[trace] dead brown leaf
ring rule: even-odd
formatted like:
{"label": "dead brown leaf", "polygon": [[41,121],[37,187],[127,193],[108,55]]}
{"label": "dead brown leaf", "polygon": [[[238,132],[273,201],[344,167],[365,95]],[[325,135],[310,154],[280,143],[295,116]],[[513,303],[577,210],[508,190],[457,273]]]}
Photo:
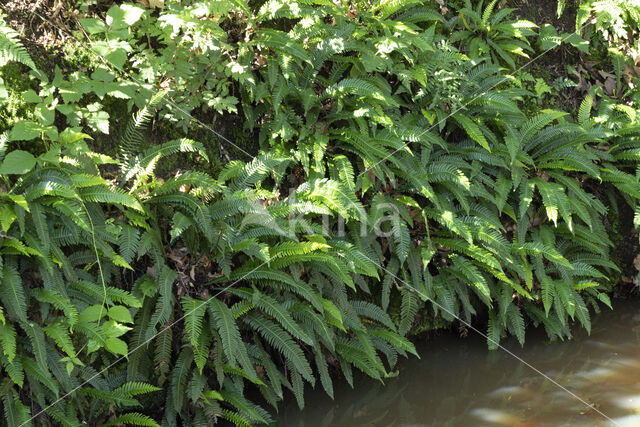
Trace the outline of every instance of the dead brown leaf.
{"label": "dead brown leaf", "polygon": [[138,0],[138,3],[145,7],[150,8],[155,8],[164,9],[165,5],[164,4],[164,0]]}
{"label": "dead brown leaf", "polygon": [[615,78],[611,77],[607,77],[604,83],[605,93],[608,95],[612,96],[616,90],[616,82]]}
{"label": "dead brown leaf", "polygon": [[374,171],[370,168],[369,169],[368,167],[367,172],[373,185],[375,185],[376,180],[376,176]]}
{"label": "dead brown leaf", "polygon": [[436,0],[436,2],[439,6],[441,14],[444,15],[448,12],[449,9],[446,7],[445,0]]}
{"label": "dead brown leaf", "polygon": [[348,13],[347,13],[349,18],[351,19],[355,19],[358,13],[357,5],[353,4],[352,3],[349,7]]}

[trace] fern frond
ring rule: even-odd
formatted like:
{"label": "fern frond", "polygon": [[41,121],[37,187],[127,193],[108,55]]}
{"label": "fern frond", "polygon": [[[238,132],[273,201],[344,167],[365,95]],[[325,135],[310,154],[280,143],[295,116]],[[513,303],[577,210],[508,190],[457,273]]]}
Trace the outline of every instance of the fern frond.
{"label": "fern frond", "polygon": [[23,322],[27,323],[27,303],[22,281],[18,272],[14,267],[6,265],[2,268],[1,281],[2,285],[0,288],[0,300],[7,311],[11,316]]}
{"label": "fern frond", "polygon": [[408,291],[404,291],[402,294],[401,309],[400,313],[401,317],[400,320],[400,324],[398,328],[398,332],[403,336],[407,334],[414,322],[416,315],[418,311],[418,303],[417,298],[412,292]]}
{"label": "fern frond", "polygon": [[160,102],[166,93],[165,91],[160,91],[151,97],[151,99],[137,112],[133,116],[129,122],[120,142],[119,150],[121,158],[122,171],[125,172],[125,167],[138,153],[142,144],[144,136],[144,132],[148,125],[154,114],[154,109]]}
{"label": "fern frond", "polygon": [[308,382],[314,384],[313,372],[304,354],[301,349],[291,338],[288,333],[281,328],[274,322],[262,316],[257,315],[251,312],[244,320],[254,329],[272,346],[277,349]]}
{"label": "fern frond", "polygon": [[367,301],[351,301],[351,305],[356,314],[363,316],[380,323],[395,332],[396,328],[388,314],[386,312],[376,305]]}
{"label": "fern frond", "polygon": [[138,413],[127,413],[117,417],[117,418],[104,424],[104,426],[135,425],[133,426],[161,427],[158,423],[150,417],[146,415]]}
{"label": "fern frond", "polygon": [[138,247],[140,239],[140,231],[136,228],[126,224],[122,226],[118,240],[118,244],[121,256],[127,263],[131,263],[138,251]]}
{"label": "fern frond", "polygon": [[57,309],[63,311],[66,317],[67,322],[71,327],[75,324],[78,318],[78,311],[68,298],[61,295],[58,291],[50,289],[35,289],[29,294],[41,302],[52,304]]}
{"label": "fern frond", "polygon": [[4,322],[0,322],[0,347],[2,348],[2,352],[6,357],[8,362],[11,363],[14,359],[16,355],[16,333],[15,329],[12,324]]}
{"label": "fern frond", "polygon": [[19,34],[10,26],[5,21],[5,14],[0,11],[0,67],[2,67],[10,61],[14,61],[26,65],[33,70],[36,70],[36,67],[28,53],[22,44],[19,40]]}
{"label": "fern frond", "polygon": [[198,347],[199,338],[202,332],[203,324],[203,320],[207,306],[206,301],[197,300],[187,295],[182,297],[181,302],[182,308],[184,315],[184,323],[185,327],[184,331],[190,343],[196,348]]}
{"label": "fern frond", "polygon": [[208,308],[211,318],[215,320],[215,324],[223,344],[222,347],[229,363],[234,367],[238,362],[245,372],[253,378],[255,378],[255,370],[249,358],[245,344],[242,340],[238,327],[231,311],[222,301],[215,298],[208,303]]}
{"label": "fern frond", "polygon": [[60,322],[56,322],[43,328],[43,329],[48,336],[53,339],[56,343],[68,356],[72,358],[76,356],[76,353],[68,331],[67,327]]}
{"label": "fern frond", "polygon": [[293,336],[308,344],[313,343],[307,335],[297,323],[293,319],[287,310],[277,301],[271,297],[258,291],[254,291],[251,302],[256,306],[272,317],[281,324],[283,328]]}
{"label": "fern frond", "polygon": [[78,192],[81,198],[90,202],[115,204],[131,208],[140,212],[144,211],[142,206],[136,198],[126,193],[120,189],[112,189],[102,186],[92,186],[94,187],[79,188]]}

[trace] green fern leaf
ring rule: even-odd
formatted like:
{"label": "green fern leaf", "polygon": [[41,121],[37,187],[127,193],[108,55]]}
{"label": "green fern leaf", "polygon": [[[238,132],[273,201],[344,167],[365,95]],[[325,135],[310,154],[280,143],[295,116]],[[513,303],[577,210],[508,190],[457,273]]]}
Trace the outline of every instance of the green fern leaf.
{"label": "green fern leaf", "polygon": [[69,335],[68,330],[60,321],[58,321],[47,326],[43,328],[46,334],[55,341],[58,346],[71,358],[76,357],[76,353],[73,344]]}
{"label": "green fern leaf", "polygon": [[456,120],[469,136],[472,139],[488,151],[491,152],[491,149],[487,140],[482,132],[480,128],[472,119],[465,115],[461,114],[454,114],[453,117]]}
{"label": "green fern leaf", "polygon": [[498,317],[492,309],[489,313],[489,316],[487,338],[488,346],[490,350],[497,350],[499,346],[502,333],[502,327],[498,318]]}
{"label": "green fern leaf", "polygon": [[189,296],[183,296],[181,300],[182,308],[184,315],[184,326],[185,324],[184,332],[190,343],[196,348],[198,347],[199,338],[202,332],[203,324],[203,320],[207,306],[206,301],[202,301],[197,299],[192,298]]}
{"label": "green fern leaf", "polygon": [[507,313],[507,320],[509,327],[510,331],[515,334],[521,346],[524,345],[525,337],[525,325],[524,320],[522,314],[520,310],[516,305],[510,304]]}
{"label": "green fern leaf", "polygon": [[360,316],[363,316],[380,323],[393,331],[396,331],[396,328],[388,314],[376,305],[367,301],[351,301],[351,305],[353,308],[354,312]]}
{"label": "green fern leaf", "polygon": [[458,255],[453,255],[452,258],[453,268],[451,271],[456,274],[463,280],[469,282],[477,292],[478,295],[487,306],[491,307],[491,293],[488,285],[485,279],[475,265],[465,258]]}
{"label": "green fern leaf", "polygon": [[404,336],[410,329],[414,322],[418,309],[418,303],[417,298],[412,292],[408,291],[403,291],[402,296],[400,318],[400,324],[398,330],[399,333]]}
{"label": "green fern leaf", "polygon": [[591,329],[591,324],[589,312],[587,307],[582,297],[578,293],[574,291],[573,297],[574,299],[576,309],[575,314],[577,318],[582,325],[587,331],[590,335]]}
{"label": "green fern leaf", "polygon": [[397,348],[410,353],[414,355],[419,358],[418,354],[413,343],[403,336],[391,331],[380,329],[370,328],[367,332],[373,336],[378,337],[382,339]]}
{"label": "green fern leaf", "polygon": [[296,279],[289,275],[283,272],[264,268],[251,269],[248,273],[242,270],[235,270],[228,279],[221,278],[213,283],[222,282],[227,280],[234,281],[238,280],[259,281],[265,280],[279,282],[286,285],[285,289],[294,292],[302,297],[314,306],[317,310],[322,311],[323,309],[319,296],[308,284]]}
{"label": "green fern leaf", "polygon": [[27,307],[26,299],[22,282],[17,270],[11,266],[5,266],[2,269],[2,286],[0,286],[0,299],[8,313],[15,318],[23,322],[27,322],[27,315],[26,311]]}
{"label": "green fern leaf", "polygon": [[82,199],[92,202],[101,203],[106,203],[124,206],[131,208],[140,212],[144,211],[143,207],[136,198],[126,193],[120,189],[112,189],[102,186],[95,186],[93,187],[79,188],[78,191]]}
{"label": "green fern leaf", "polygon": [[134,227],[125,224],[122,226],[118,240],[118,245],[120,250],[120,254],[127,263],[131,263],[137,253],[140,239],[140,233],[138,229]]}
{"label": "green fern leaf", "polygon": [[4,409],[4,414],[9,426],[17,426],[29,423],[30,419],[28,409],[21,402],[18,395],[15,391],[11,382],[7,379],[0,384],[0,398],[2,401]]}
{"label": "green fern leaf", "polygon": [[36,70],[36,67],[26,50],[19,40],[19,35],[12,27],[5,23],[5,17],[4,13],[0,12],[0,67],[2,67],[10,61],[18,62],[26,65],[33,70]]}
{"label": "green fern leaf", "polygon": [[301,349],[291,338],[286,331],[281,328],[274,322],[261,316],[259,316],[254,313],[250,313],[245,320],[272,346],[277,349],[308,382],[313,384],[314,380],[313,373],[309,364],[304,354]]}
{"label": "green fern leaf", "polygon": [[153,108],[159,103],[166,93],[162,91],[155,94],[138,112],[133,115],[132,120],[130,120],[122,137],[119,149],[122,160],[123,167],[137,154],[143,141],[144,134],[143,133],[154,114]]}
{"label": "green fern leaf", "polygon": [[223,344],[222,346],[227,359],[231,365],[235,366],[236,360],[243,369],[245,373],[255,379],[256,375],[255,370],[248,356],[247,350],[245,345],[241,338],[238,327],[231,311],[222,301],[215,298],[208,303],[208,309],[211,316],[214,320],[219,334]]}
{"label": "green fern leaf", "polygon": [[337,172],[337,179],[351,192],[355,192],[355,183],[353,166],[347,157],[342,155],[337,155],[333,157],[334,166]]}
{"label": "green fern leaf", "polygon": [[15,384],[22,388],[24,384],[24,372],[22,363],[20,358],[15,358],[10,362],[3,352],[0,356],[0,364],[8,375],[9,379]]}
{"label": "green fern leaf", "polygon": [[123,384],[119,387],[114,390],[113,389],[114,393],[121,394],[131,397],[137,395],[150,393],[161,390],[161,388],[142,382],[128,382]]}
{"label": "green fern leaf", "polygon": [[251,302],[257,307],[262,309],[266,313],[272,317],[282,325],[285,330],[289,332],[293,336],[308,344],[312,344],[312,341],[309,337],[293,319],[287,310],[279,303],[271,297],[258,291],[254,291]]}
{"label": "green fern leaf", "polygon": [[77,321],[78,317],[78,313],[75,307],[68,298],[63,297],[58,291],[49,289],[39,289],[41,288],[32,290],[31,295],[39,301],[53,305],[57,309],[63,311],[66,317],[68,324],[72,327]]}
{"label": "green fern leaf", "polygon": [[10,323],[0,322],[0,345],[2,348],[2,353],[6,356],[9,363],[12,362],[16,355],[16,332],[14,327]]}
{"label": "green fern leaf", "polygon": [[103,425],[106,426],[133,425],[135,426],[160,427],[160,425],[150,417],[146,415],[138,413],[128,413],[119,416],[113,420],[108,422]]}

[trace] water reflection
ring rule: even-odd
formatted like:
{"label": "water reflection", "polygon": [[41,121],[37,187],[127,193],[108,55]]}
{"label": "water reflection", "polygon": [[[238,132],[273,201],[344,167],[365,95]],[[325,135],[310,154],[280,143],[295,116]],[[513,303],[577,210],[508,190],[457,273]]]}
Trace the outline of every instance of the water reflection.
{"label": "water reflection", "polygon": [[572,426],[577,425],[596,426],[617,425],[640,426],[640,319],[637,301],[617,301],[614,312],[607,312],[594,317],[591,337],[578,330],[573,341],[562,343],[548,343],[543,331],[530,331],[524,352],[516,343],[506,343],[509,349],[558,382],[596,407],[615,421],[609,421],[561,389],[502,351],[489,353],[482,338],[472,337],[463,340],[452,336],[442,336],[418,345],[422,360],[410,359],[400,365],[400,377],[389,380],[384,385],[362,378],[357,381],[355,391],[343,384],[337,387],[335,402],[316,390],[307,393],[307,408],[301,413],[290,398],[280,417],[279,424],[289,426],[422,426],[426,425],[449,426]]}

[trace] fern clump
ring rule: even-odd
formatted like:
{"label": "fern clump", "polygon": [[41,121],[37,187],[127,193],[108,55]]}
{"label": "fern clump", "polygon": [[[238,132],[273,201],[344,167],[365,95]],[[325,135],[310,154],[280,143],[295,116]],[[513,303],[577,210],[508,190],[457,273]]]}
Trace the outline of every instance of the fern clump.
{"label": "fern clump", "polygon": [[[524,345],[527,327],[542,325],[552,340],[571,337],[574,322],[590,330],[590,313],[610,304],[611,278],[622,266],[613,261],[608,217],[629,208],[640,225],[637,118],[632,108],[594,88],[587,92],[574,115],[554,108],[544,109],[514,70],[550,40],[547,26],[536,45],[537,25],[525,20],[511,20],[512,9],[497,9],[497,2],[467,2],[458,10],[431,10],[431,2],[269,2],[165,2],[165,7],[152,10],[137,4],[112,5],[105,15],[81,16],[79,32],[92,40],[85,53],[101,61],[90,70],[52,71],[51,77],[36,68],[14,31],[0,18],[0,68],[9,63],[28,72],[35,90],[16,91],[35,113],[0,132],[0,386],[3,414],[10,425],[32,424],[71,425],[209,425],[222,419],[240,425],[274,423],[273,410],[289,395],[303,408],[305,386],[320,387],[333,398],[336,377],[354,384],[354,369],[382,382],[394,374],[400,357],[418,356],[410,339],[428,320],[441,325],[484,320],[490,349],[510,335]],[[249,139],[259,148],[250,159],[230,157],[224,147],[235,133]],[[118,125],[118,147],[105,154],[94,148]],[[110,117],[103,107],[116,99],[131,117]],[[177,138],[157,134],[156,122],[174,128]],[[232,160],[216,169],[218,152]],[[193,138],[197,126],[207,131],[205,139]],[[177,168],[165,167],[170,156],[179,157]]]}

